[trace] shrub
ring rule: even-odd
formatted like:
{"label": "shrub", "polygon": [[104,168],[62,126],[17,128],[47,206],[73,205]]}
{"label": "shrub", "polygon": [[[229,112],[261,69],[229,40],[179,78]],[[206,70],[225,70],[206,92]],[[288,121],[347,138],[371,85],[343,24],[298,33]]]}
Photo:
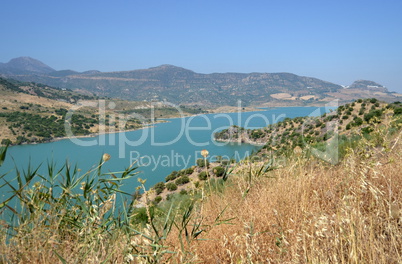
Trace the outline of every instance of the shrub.
{"label": "shrub", "polygon": [[175,183],[171,182],[166,184],[166,188],[170,191],[174,191],[177,190],[177,185]]}
{"label": "shrub", "polygon": [[175,185],[182,185],[188,183],[190,181],[189,177],[185,175],[186,176],[179,177],[181,178],[176,179],[175,183],[177,184]]}
{"label": "shrub", "polygon": [[[205,167],[205,163],[204,159],[200,158],[199,160],[198,158],[196,162],[197,166],[201,167]],[[210,161],[206,160],[206,166],[209,167],[209,162]]]}
{"label": "shrub", "polygon": [[2,139],[1,144],[2,145],[7,145],[12,143],[13,142],[9,139]]}
{"label": "shrub", "polygon": [[364,127],[363,129],[362,127],[362,131],[364,134],[368,134],[372,132],[373,130],[373,128],[369,127]]}
{"label": "shrub", "polygon": [[156,196],[154,200],[154,203],[157,204],[161,202],[162,201],[162,197],[160,196]]}
{"label": "shrub", "polygon": [[400,108],[395,108],[394,111],[394,115],[401,115],[402,113],[402,107],[398,107]]}
{"label": "shrub", "polygon": [[218,177],[222,177],[224,175],[225,171],[225,169],[223,167],[219,166],[218,166],[214,168],[213,171],[217,178]]}
{"label": "shrub", "polygon": [[182,176],[187,174],[186,171],[186,169],[184,169],[179,171],[178,172],[178,176]]}
{"label": "shrub", "polygon": [[367,123],[368,122],[374,117],[381,117],[382,113],[382,111],[380,110],[373,110],[368,113],[364,115],[364,119]]}
{"label": "shrub", "polygon": [[192,174],[194,171],[195,170],[191,167],[186,169],[186,174]]}
{"label": "shrub", "polygon": [[354,119],[354,126],[359,126],[363,124],[363,120],[359,117],[358,117]]}
{"label": "shrub", "polygon": [[163,191],[166,187],[164,182],[158,182],[158,183],[153,186],[155,187],[153,187],[157,195],[158,195],[163,192]]}
{"label": "shrub", "polygon": [[165,179],[166,182],[171,181],[177,178],[178,176],[178,172],[176,171],[172,171],[170,175],[168,175]]}
{"label": "shrub", "polygon": [[207,178],[207,173],[205,171],[201,171],[203,172],[199,173],[198,177],[200,181],[201,180],[206,180]]}
{"label": "shrub", "polygon": [[187,190],[183,189],[179,192],[181,196],[182,195],[186,195],[187,194]]}

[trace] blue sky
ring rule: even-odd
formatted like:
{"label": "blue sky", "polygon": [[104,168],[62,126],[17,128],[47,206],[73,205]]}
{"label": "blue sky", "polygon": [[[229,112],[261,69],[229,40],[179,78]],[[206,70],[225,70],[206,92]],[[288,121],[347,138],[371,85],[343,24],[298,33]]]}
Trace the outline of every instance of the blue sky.
{"label": "blue sky", "polygon": [[314,77],[340,84],[347,85],[358,79],[368,79],[381,83],[393,91],[402,92],[402,0],[371,1],[345,0],[331,1],[327,0],[227,1],[211,0],[195,1],[148,0],[144,1],[102,0],[61,1],[49,0],[2,0],[0,7],[0,62],[7,62],[14,57],[27,56],[35,58],[58,70],[67,69],[82,71],[95,69],[103,71],[133,70],[167,64],[179,66],[201,73],[224,72],[287,72]]}

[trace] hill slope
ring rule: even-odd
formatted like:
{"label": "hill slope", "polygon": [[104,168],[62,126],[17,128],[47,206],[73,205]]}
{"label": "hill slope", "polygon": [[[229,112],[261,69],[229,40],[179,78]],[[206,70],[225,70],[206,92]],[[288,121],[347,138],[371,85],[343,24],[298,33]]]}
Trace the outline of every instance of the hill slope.
{"label": "hill slope", "polygon": [[[179,116],[178,109],[162,103],[152,103],[111,99],[105,99],[65,89],[61,89],[37,83],[16,81],[16,80],[0,78],[0,144],[10,142],[14,144],[46,142],[56,138],[65,137],[66,133],[64,125],[68,110],[75,109],[71,122],[73,135],[88,135],[99,132],[100,125],[105,125],[105,132],[111,132],[138,129],[145,123],[155,122],[157,118],[167,118]],[[201,108],[187,107],[181,106],[182,113],[186,115],[205,113]],[[129,116],[134,113],[141,116],[141,120]],[[101,110],[100,102],[104,102],[105,110]]]}

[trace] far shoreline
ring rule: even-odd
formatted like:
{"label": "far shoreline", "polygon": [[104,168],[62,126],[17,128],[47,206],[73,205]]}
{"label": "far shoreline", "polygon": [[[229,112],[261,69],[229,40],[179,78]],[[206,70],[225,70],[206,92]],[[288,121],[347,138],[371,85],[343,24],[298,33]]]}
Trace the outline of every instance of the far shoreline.
{"label": "far shoreline", "polygon": [[[248,112],[258,112],[265,111],[278,108],[297,107],[323,107],[323,105],[319,106],[315,105],[293,106],[288,106],[252,106],[248,107],[228,106],[224,106],[209,110],[209,113],[204,113],[189,115],[179,116],[175,116],[163,118],[158,118],[159,122],[155,122],[145,126],[133,129],[123,130],[109,131],[101,132],[103,133],[96,132],[86,135],[79,135],[71,137],[67,136],[63,137],[59,137],[53,138],[49,140],[38,142],[26,142],[19,144],[10,144],[9,147],[27,145],[33,145],[50,143],[69,139],[74,138],[92,138],[97,137],[102,135],[123,133],[152,128],[157,124],[169,122],[174,119],[187,118],[203,115],[224,114]],[[239,142],[242,144],[249,144],[257,146],[261,146],[263,145],[256,142]],[[224,142],[239,143],[237,141],[215,140],[218,141]],[[219,109],[227,111],[216,111]]]}

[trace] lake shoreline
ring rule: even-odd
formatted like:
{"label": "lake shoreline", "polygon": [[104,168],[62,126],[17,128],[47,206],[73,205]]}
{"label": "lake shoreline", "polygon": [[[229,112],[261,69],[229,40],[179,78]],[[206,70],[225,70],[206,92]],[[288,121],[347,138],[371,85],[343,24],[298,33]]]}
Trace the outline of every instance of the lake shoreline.
{"label": "lake shoreline", "polygon": [[[203,115],[226,114],[240,113],[261,112],[281,108],[298,107],[300,106],[286,106],[264,107],[258,108],[257,106],[245,107],[234,107],[224,106],[219,108],[210,110],[212,112],[206,113],[180,116],[172,117],[160,118],[161,121],[155,122],[151,124],[139,128],[124,130],[110,131],[106,131],[102,133],[97,132],[86,135],[79,135],[72,137],[64,136],[66,137],[58,137],[43,141],[37,142],[24,142],[20,144],[11,144],[8,146],[31,145],[36,145],[46,143],[50,143],[68,139],[75,138],[92,138],[103,135],[110,134],[114,134],[130,132],[154,127],[155,124],[170,122],[174,119],[189,118]],[[251,144],[257,146],[263,146],[263,144],[261,143],[251,141],[249,142],[242,142],[246,144]],[[228,142],[237,143],[237,141],[232,141],[220,140],[218,141],[224,142]],[[221,112],[214,112],[218,109],[224,109],[227,111]],[[317,106],[304,106],[307,107],[319,107]]]}

